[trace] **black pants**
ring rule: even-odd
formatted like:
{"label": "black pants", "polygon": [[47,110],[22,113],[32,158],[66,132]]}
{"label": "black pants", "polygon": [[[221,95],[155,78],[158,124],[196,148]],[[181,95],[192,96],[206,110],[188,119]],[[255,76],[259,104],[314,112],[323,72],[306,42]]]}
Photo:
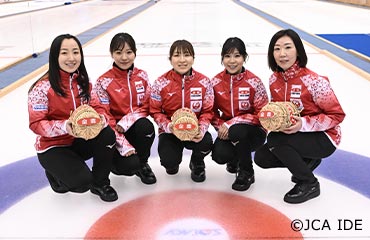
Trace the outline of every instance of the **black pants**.
{"label": "black pants", "polygon": [[[71,191],[80,192],[87,191],[90,187],[91,184],[99,186],[110,184],[109,176],[111,168],[113,155],[115,148],[115,140],[116,142],[114,131],[109,127],[105,127],[95,139],[85,140],[77,137],[71,146],[65,147],[55,147],[50,149],[45,152],[37,154],[40,163],[45,170],[47,174],[52,176],[60,184]],[[93,165],[91,170],[85,161],[93,157]]]}
{"label": "black pants", "polygon": [[166,133],[159,134],[158,151],[161,163],[166,169],[172,169],[178,167],[182,161],[183,151],[184,148],[192,150],[191,159],[194,163],[203,163],[204,157],[210,153],[212,148],[213,142],[211,134],[207,131],[206,133],[201,141],[197,143],[192,141],[182,141],[178,139],[175,135]]}
{"label": "black pants", "polygon": [[212,158],[216,163],[220,164],[224,164],[230,162],[236,163],[240,169],[245,170],[251,173],[254,173],[253,168],[252,153],[265,142],[266,138],[266,132],[259,127],[251,125],[245,124],[235,124],[229,128],[229,140],[224,140],[216,138],[213,148],[212,153]]}
{"label": "black pants", "polygon": [[135,149],[137,153],[133,155],[126,157],[123,156],[116,150],[114,154],[113,161],[113,171],[115,174],[122,175],[131,176],[137,172],[141,168],[143,164],[147,163],[150,155],[151,149],[155,136],[155,132],[153,123],[149,119],[145,118],[141,118],[136,121],[124,134],[126,138]]}
{"label": "black pants", "polygon": [[254,159],[257,165],[263,168],[287,167],[290,172],[301,182],[313,182],[317,180],[313,174],[311,169],[306,165],[305,159],[321,159],[329,156],[337,149],[331,142],[328,136],[323,132],[298,132],[294,134],[286,134],[279,132],[272,132],[268,135],[266,144],[264,145],[256,151]]}

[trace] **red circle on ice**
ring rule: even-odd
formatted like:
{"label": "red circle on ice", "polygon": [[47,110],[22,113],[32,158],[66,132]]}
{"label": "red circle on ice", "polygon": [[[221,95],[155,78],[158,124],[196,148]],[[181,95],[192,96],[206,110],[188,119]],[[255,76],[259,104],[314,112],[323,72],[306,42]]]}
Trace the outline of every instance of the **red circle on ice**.
{"label": "red circle on ice", "polygon": [[[172,239],[190,240],[215,239],[261,239],[265,238],[276,239],[303,239],[301,232],[296,232],[291,229],[291,220],[286,216],[272,207],[252,199],[235,194],[217,191],[201,190],[176,190],[172,191],[152,194],[127,202],[108,212],[95,222],[86,234],[85,239],[143,239],[147,240]],[[194,225],[188,223],[194,222]]]}

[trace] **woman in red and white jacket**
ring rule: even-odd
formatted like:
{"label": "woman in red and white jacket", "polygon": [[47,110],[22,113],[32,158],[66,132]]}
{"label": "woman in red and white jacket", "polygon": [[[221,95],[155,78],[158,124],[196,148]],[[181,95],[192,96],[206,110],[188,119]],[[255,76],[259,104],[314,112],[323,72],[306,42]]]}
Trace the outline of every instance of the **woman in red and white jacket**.
{"label": "woman in red and white jacket", "polygon": [[[203,182],[205,179],[205,170],[204,157],[211,152],[212,144],[212,137],[208,130],[212,117],[213,97],[213,90],[209,78],[198,72],[192,68],[194,61],[194,50],[192,44],[186,40],[177,40],[170,47],[169,59],[173,68],[158,78],[151,87],[150,109],[150,113],[159,128],[159,138],[158,149],[161,165],[165,167],[168,174],[176,174],[182,161],[183,148],[192,150],[190,163],[191,175],[192,180],[196,182]],[[190,109],[197,115],[200,130],[199,134],[190,141],[180,141],[172,132],[171,117],[176,110],[185,107]]]}
{"label": "woman in red and white jacket", "polygon": [[[110,185],[109,175],[111,169],[115,143],[114,131],[106,125],[94,139],[86,140],[74,136],[69,118],[71,113],[82,104],[90,104],[93,99],[90,93],[91,89],[91,84],[85,67],[83,53],[81,44],[76,37],[68,34],[63,34],[54,39],[50,48],[48,72],[33,84],[30,89],[28,95],[29,128],[37,135],[35,146],[40,164],[44,168],[51,187],[57,193],[76,192],[80,193],[89,190],[93,193],[99,195],[103,201],[114,201],[118,199],[117,193]],[[85,161],[93,157],[93,166],[91,171]]]}
{"label": "woman in red and white jacket", "polygon": [[268,61],[270,69],[274,71],[270,78],[269,84],[272,101],[289,101],[295,104],[300,112],[300,117],[295,117],[295,124],[279,132],[270,132],[267,137],[267,143],[255,152],[255,163],[263,168],[286,167],[292,174],[292,181],[297,184],[284,196],[284,201],[291,203],[301,203],[320,195],[320,185],[312,171],[321,163],[321,159],[329,156],[335,151],[341,140],[341,130],[339,124],[344,120],[345,114],[327,78],[319,75],[306,67],[307,57],[303,44],[298,34],[290,29],[278,31],[271,39],[268,51]]}
{"label": "woman in red and white jacket", "polygon": [[131,35],[127,33],[118,33],[112,39],[110,45],[110,54],[114,61],[113,67],[98,78],[94,86],[92,94],[96,94],[99,101],[92,103],[97,110],[103,112],[109,120],[109,125],[115,130],[116,136],[116,149],[113,160],[113,165],[112,172],[119,175],[126,175],[130,176],[136,174],[144,184],[155,184],[156,178],[148,162],[152,145],[155,137],[155,132],[153,123],[147,118],[149,115],[149,82],[147,73],[143,70],[134,67],[134,62],[136,58],[136,45],[135,41]]}
{"label": "woman in red and white jacket", "polygon": [[225,69],[214,77],[212,81],[214,93],[214,115],[212,123],[218,133],[212,152],[212,159],[219,164],[227,164],[227,170],[232,173],[237,173],[235,181],[232,185],[232,189],[240,191],[246,191],[255,180],[253,166],[252,153],[266,141],[266,132],[261,126],[258,118],[258,114],[262,107],[268,103],[268,98],[266,89],[261,80],[251,72],[243,67],[248,56],[244,42],[235,36],[227,39],[223,45],[221,53],[222,64],[224,65]]}

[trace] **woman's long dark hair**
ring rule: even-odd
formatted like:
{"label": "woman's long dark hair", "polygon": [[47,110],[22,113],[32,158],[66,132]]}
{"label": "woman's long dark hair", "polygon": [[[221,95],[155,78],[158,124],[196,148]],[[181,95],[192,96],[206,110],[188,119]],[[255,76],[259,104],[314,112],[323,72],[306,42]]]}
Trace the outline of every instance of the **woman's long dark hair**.
{"label": "woman's long dark hair", "polygon": [[88,101],[90,99],[89,86],[89,79],[87,71],[84,62],[84,58],[82,46],[79,40],[75,36],[68,34],[63,34],[56,37],[53,41],[50,48],[49,57],[49,68],[46,74],[44,75],[31,86],[30,91],[37,82],[41,79],[48,77],[50,83],[53,90],[58,94],[62,96],[67,96],[61,86],[60,68],[58,58],[59,58],[60,50],[63,40],[68,39],[74,39],[76,42],[78,44],[81,56],[81,61],[80,65],[75,73],[78,73],[77,82],[81,89],[80,97],[81,97]]}

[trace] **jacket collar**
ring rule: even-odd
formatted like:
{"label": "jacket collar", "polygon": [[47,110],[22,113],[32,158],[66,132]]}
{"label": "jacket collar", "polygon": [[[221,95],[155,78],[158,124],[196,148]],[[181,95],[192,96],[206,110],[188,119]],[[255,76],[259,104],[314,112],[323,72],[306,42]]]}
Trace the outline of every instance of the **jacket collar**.
{"label": "jacket collar", "polygon": [[65,80],[69,80],[65,82],[69,83],[69,81],[72,77],[72,81],[75,81],[77,78],[79,74],[78,75],[78,71],[77,71],[73,73],[69,73],[62,70],[59,70],[60,75],[62,82],[62,83],[66,81],[62,81]]}
{"label": "jacket collar", "polygon": [[179,81],[181,82],[183,78],[186,81],[190,81],[194,79],[195,77],[195,72],[191,67],[190,71],[190,75],[182,75],[173,70],[173,69],[169,72],[172,74],[170,75],[172,79],[176,80],[174,81]]}
{"label": "jacket collar", "polygon": [[242,69],[241,73],[236,74],[232,75],[228,73],[226,69],[224,69],[224,78],[229,79],[231,79],[232,77],[233,81],[239,81],[245,77],[246,72],[244,67],[242,67]]}
{"label": "jacket collar", "polygon": [[126,69],[123,69],[119,67],[114,62],[113,64],[113,68],[112,68],[114,75],[122,77],[123,75],[126,79],[129,73],[130,74],[133,70],[134,72],[134,63],[130,68]]}
{"label": "jacket collar", "polygon": [[285,71],[281,72],[282,75],[286,80],[291,79],[298,75],[301,69],[302,68],[298,65],[298,61],[296,61],[290,68]]}

